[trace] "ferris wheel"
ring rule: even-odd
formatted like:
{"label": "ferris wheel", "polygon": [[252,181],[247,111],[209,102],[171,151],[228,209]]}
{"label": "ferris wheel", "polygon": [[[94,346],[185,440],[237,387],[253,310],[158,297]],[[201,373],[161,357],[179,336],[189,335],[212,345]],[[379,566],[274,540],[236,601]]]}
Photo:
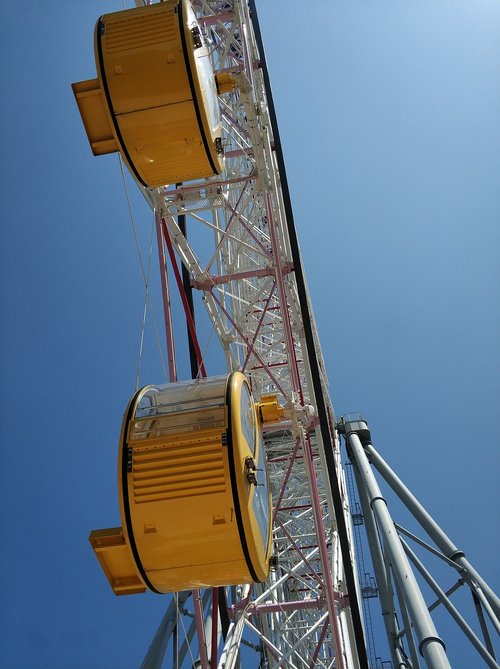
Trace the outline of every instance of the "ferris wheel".
{"label": "ferris wheel", "polygon": [[[94,30],[97,78],[72,85],[94,156],[118,151],[154,212],[160,264],[169,384],[143,386],[132,396],[123,422],[118,455],[121,526],[93,531],[89,540],[116,595],[139,595],[147,589],[167,596],[166,613],[142,665],[231,669],[235,667],[363,667],[450,667],[444,648],[408,564],[409,553],[395,533],[383,499],[371,475],[367,457],[399,491],[444,554],[470,586],[492,625],[498,629],[498,599],[375,452],[366,421],[360,416],[337,417],[333,409],[293,217],[277,122],[254,0],[169,0],[101,16]],[[367,587],[360,576],[356,519],[363,515],[385,617],[391,660],[378,666],[370,651],[370,627],[363,602]],[[206,375],[206,362],[197,331],[193,297],[201,296],[210,324],[221,346],[226,366],[216,377]],[[192,379],[178,378],[174,343],[187,327]],[[357,513],[341,455],[341,435],[345,438],[354,468],[362,514]],[[474,641],[486,666],[498,666],[485,622],[485,641]],[[184,311],[182,323],[175,323],[169,295],[178,290]]]}

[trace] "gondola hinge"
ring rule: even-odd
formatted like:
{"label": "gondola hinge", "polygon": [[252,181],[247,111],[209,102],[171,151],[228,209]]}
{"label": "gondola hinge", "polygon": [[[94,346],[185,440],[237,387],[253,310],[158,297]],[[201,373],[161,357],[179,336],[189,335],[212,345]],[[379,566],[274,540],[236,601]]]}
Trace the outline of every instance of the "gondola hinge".
{"label": "gondola hinge", "polygon": [[256,486],[259,485],[256,478],[256,471],[262,471],[262,469],[257,469],[254,459],[251,456],[246,457],[244,462],[245,468],[245,474],[248,482]]}

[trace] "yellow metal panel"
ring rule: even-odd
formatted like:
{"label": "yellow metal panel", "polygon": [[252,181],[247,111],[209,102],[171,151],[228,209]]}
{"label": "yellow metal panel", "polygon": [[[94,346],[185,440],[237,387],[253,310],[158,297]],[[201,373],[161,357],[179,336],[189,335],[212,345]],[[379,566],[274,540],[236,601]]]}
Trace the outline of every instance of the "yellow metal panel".
{"label": "yellow metal panel", "polygon": [[118,145],[114,136],[112,123],[98,79],[94,79],[71,84],[87,135],[94,155],[100,155],[118,151]]}
{"label": "yellow metal panel", "polygon": [[161,592],[174,591],[191,587],[212,587],[220,584],[249,582],[249,575],[242,555],[229,481],[227,449],[223,444],[221,429],[218,435],[207,440],[198,432],[193,433],[191,442],[184,442],[181,447],[167,443],[147,449],[134,449],[131,472],[128,476],[129,502],[135,541],[142,565],[152,585]]}
{"label": "yellow metal panel", "polygon": [[224,72],[216,75],[216,85],[218,94],[220,95],[231,92],[235,86],[235,81],[232,75],[228,72]]}
{"label": "yellow metal panel", "polygon": [[122,528],[108,528],[110,529],[93,530],[90,535],[89,540],[105,574],[114,592],[118,595],[143,593],[147,589],[138,575],[123,533]]}
{"label": "yellow metal panel", "polygon": [[[221,451],[219,434],[218,441],[205,443],[201,449],[198,441],[181,448],[170,448],[154,449],[154,460],[149,459],[145,460],[144,455],[140,453],[134,454],[132,482],[135,503],[142,503],[156,499],[166,499],[206,494],[214,492],[225,492],[226,484],[224,475],[223,456]],[[200,468],[200,460],[203,464]]]}
{"label": "yellow metal panel", "polygon": [[104,17],[105,32],[102,36],[102,57],[101,68],[105,70],[107,86],[113,103],[113,110],[116,115],[185,101],[191,98],[189,82],[181,42],[178,17],[176,12],[177,0],[150,7],[146,7],[109,14]]}
{"label": "yellow metal panel", "polygon": [[118,116],[116,121],[130,158],[143,181],[152,185],[161,185],[167,183],[173,183],[205,177],[212,172],[199,131],[198,123],[192,102],[188,101],[161,107],[156,107]]}
{"label": "yellow metal panel", "polygon": [[284,415],[284,409],[280,406],[276,395],[274,393],[269,395],[262,395],[257,405],[260,417],[262,423],[266,423],[279,422]]}
{"label": "yellow metal panel", "polygon": [[[200,588],[225,586],[229,584],[236,584],[251,583],[252,579],[248,575],[245,562],[243,558],[239,560],[214,563],[206,563],[175,566],[155,573],[155,581],[158,585],[161,592],[168,592],[173,590],[172,584],[183,584],[181,589],[196,589]],[[246,574],[246,578],[242,578],[242,574]]]}

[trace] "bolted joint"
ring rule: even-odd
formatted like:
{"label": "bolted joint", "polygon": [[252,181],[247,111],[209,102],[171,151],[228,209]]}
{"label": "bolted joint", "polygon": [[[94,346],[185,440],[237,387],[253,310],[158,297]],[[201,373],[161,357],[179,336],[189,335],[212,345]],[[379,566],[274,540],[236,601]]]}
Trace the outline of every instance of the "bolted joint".
{"label": "bolted joint", "polygon": [[245,457],[244,463],[245,471],[245,475],[248,482],[254,486],[263,485],[258,483],[256,475],[258,471],[262,471],[262,469],[257,468],[254,459],[251,456]]}
{"label": "bolted joint", "polygon": [[201,48],[203,45],[200,29],[198,26],[194,26],[190,31],[191,32],[194,48],[195,49]]}
{"label": "bolted joint", "polygon": [[351,606],[349,594],[346,593],[341,595],[338,600],[338,604],[341,609],[341,610],[349,608]]}
{"label": "bolted joint", "polygon": [[424,649],[428,644],[433,643],[437,643],[441,645],[444,651],[446,651],[446,646],[444,642],[440,637],[436,636],[429,636],[421,640],[419,644],[419,652],[423,658],[425,657],[424,653]]}
{"label": "bolted joint", "polygon": [[456,563],[459,559],[465,558],[465,552],[459,549],[458,549],[453,552],[447,554],[448,559]]}

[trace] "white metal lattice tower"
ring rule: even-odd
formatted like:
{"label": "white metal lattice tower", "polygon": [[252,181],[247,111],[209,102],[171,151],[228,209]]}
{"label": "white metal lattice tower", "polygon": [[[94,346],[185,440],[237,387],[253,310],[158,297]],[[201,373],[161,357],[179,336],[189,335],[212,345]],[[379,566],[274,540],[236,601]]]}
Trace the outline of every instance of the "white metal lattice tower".
{"label": "white metal lattice tower", "polygon": [[[268,429],[265,438],[273,495],[275,568],[268,582],[243,593],[231,608],[232,622],[218,667],[235,667],[238,646],[246,627],[262,647],[262,662],[274,667],[348,667],[367,666],[355,576],[349,511],[332,404],[300,259],[262,47],[253,3],[217,1],[193,2],[213,59],[214,72],[231,72],[236,83],[232,93],[220,97],[226,170],[220,175],[196,184],[188,183],[147,192],[155,211],[166,248],[173,248],[187,270],[192,289],[202,292],[207,312],[223,348],[229,370],[241,370],[249,377],[255,397],[271,392],[277,393],[286,413],[286,420]],[[183,235],[184,223],[189,231],[205,228],[209,235],[192,232]]]}

